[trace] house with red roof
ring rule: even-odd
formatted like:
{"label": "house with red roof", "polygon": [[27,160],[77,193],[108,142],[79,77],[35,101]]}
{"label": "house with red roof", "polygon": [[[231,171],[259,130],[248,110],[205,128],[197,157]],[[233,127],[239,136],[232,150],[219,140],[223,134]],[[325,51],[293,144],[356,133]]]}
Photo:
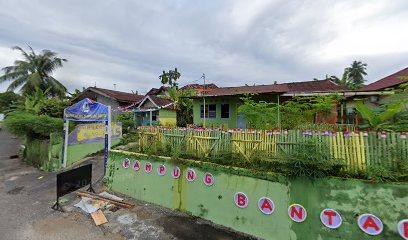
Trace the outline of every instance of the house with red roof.
{"label": "house with red roof", "polygon": [[365,86],[358,90],[345,92],[344,96],[346,99],[343,104],[344,114],[346,121],[351,120],[352,123],[358,123],[359,117],[357,113],[355,108],[355,104],[356,100],[361,101],[370,108],[374,109],[387,102],[387,98],[394,93],[393,89],[408,81],[407,79],[402,79],[401,77],[408,76],[408,67],[389,75],[374,82]]}
{"label": "house with red roof", "polygon": [[[241,98],[247,94],[257,94],[257,98],[263,101],[277,103],[279,104],[296,96],[310,96],[314,95],[343,94],[350,90],[346,87],[337,84],[329,80],[323,80],[319,81],[312,81],[285,83],[281,84],[262,85],[231,87],[221,87],[209,89],[197,96],[191,97],[193,100],[193,106],[194,124],[202,126],[204,123],[204,115],[206,127],[244,128],[247,127],[242,115],[238,113],[238,108],[242,103]],[[338,116],[336,104],[334,103],[332,116],[326,119],[326,123],[336,123],[338,120]]]}
{"label": "house with red roof", "polygon": [[112,114],[116,116],[121,112],[119,109],[131,106],[136,106],[143,100],[144,96],[132,93],[123,92],[119,91],[100,88],[94,87],[89,87],[86,89],[70,102],[74,103],[78,102],[86,98],[93,100],[108,106],[111,106],[112,110]]}
{"label": "house with red roof", "polygon": [[152,95],[146,95],[140,102],[138,106],[133,111],[134,113],[136,126],[154,126],[158,125],[165,126],[176,126],[177,120],[177,110],[174,102],[170,100],[165,98]]}
{"label": "house with red roof", "polygon": [[381,91],[386,90],[390,88],[394,88],[399,86],[399,85],[408,81],[407,79],[401,79],[401,77],[405,77],[408,76],[408,67],[392,74],[372,83],[367,85],[360,89],[358,90],[361,91]]}

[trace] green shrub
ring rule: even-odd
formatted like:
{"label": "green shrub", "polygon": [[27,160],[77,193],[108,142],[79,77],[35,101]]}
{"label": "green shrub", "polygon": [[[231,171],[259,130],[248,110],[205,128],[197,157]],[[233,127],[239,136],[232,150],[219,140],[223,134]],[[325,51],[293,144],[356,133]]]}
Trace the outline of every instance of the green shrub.
{"label": "green shrub", "polygon": [[56,98],[52,98],[50,99],[44,100],[41,104],[39,108],[39,115],[47,115],[51,117],[62,118],[63,118],[64,109],[68,107],[70,103],[66,102],[62,102]]}
{"label": "green shrub", "polygon": [[138,138],[138,136],[135,131],[130,131],[127,133],[122,134],[121,143],[119,144],[124,145],[131,143],[132,142],[137,142]]}
{"label": "green shrub", "polygon": [[320,177],[332,175],[333,176],[339,175],[344,163],[331,157],[330,150],[329,146],[323,142],[316,142],[312,140],[305,140],[304,142],[293,145],[291,150],[287,153],[283,151],[278,154],[279,166],[280,170],[290,176],[299,176]]}
{"label": "green shrub", "polygon": [[367,169],[366,174],[366,178],[374,182],[382,182],[395,181],[398,179],[394,176],[396,175],[389,169],[383,166],[376,165],[372,165]]}
{"label": "green shrub", "polygon": [[8,110],[12,109],[15,104],[21,101],[23,101],[23,97],[13,92],[8,92],[10,91],[6,92],[0,93],[0,113],[5,112]]}
{"label": "green shrub", "polygon": [[63,130],[63,119],[50,117],[45,115],[41,116],[26,112],[13,112],[9,114],[8,113],[7,117],[4,121],[4,125],[7,130],[12,133],[18,136],[26,137],[34,139],[48,139],[51,133],[60,132]]}
{"label": "green shrub", "polygon": [[117,121],[122,123],[122,133],[125,134],[129,133],[130,131],[134,130],[135,123],[133,118],[133,114],[131,113],[120,113],[118,117],[114,118],[113,121]]}

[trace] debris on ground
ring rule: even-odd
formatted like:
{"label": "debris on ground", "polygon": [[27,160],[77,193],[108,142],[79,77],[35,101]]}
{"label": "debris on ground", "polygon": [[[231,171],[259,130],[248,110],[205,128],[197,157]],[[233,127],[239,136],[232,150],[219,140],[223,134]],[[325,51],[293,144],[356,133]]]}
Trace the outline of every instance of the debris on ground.
{"label": "debris on ground", "polygon": [[[82,197],[86,197],[105,202],[108,202],[120,207],[125,208],[133,208],[134,206],[134,204],[129,203],[117,200],[116,199],[122,199],[112,195],[115,199],[101,196],[97,194],[83,191],[78,191],[77,194]],[[105,195],[108,194],[107,192]],[[109,195],[111,195],[110,193]]]}
{"label": "debris on ground", "polygon": [[91,217],[92,217],[94,221],[96,226],[98,226],[104,224],[108,222],[104,214],[101,210],[98,210],[96,211],[92,213],[91,212]]}
{"label": "debris on ground", "polygon": [[40,179],[39,180],[44,178],[44,176],[40,176],[36,179]]}
{"label": "debris on ground", "polygon": [[81,198],[80,202],[74,205],[76,207],[82,209],[85,213],[90,214],[95,223],[96,226],[98,226],[108,222],[108,221],[102,210],[107,209],[115,213],[119,208],[119,207],[124,208],[133,208],[134,206],[133,204],[127,203],[123,201],[124,199],[109,193],[105,191],[99,194],[92,193],[83,191],[78,191],[77,193]]}
{"label": "debris on ground", "polygon": [[123,201],[124,199],[109,193],[105,191],[98,194],[98,195],[102,197],[107,198],[118,201]]}
{"label": "debris on ground", "polygon": [[99,210],[100,207],[97,205],[101,205],[92,199],[87,197],[83,197],[82,196],[81,201],[74,205],[76,207],[81,209],[85,212],[90,214]]}

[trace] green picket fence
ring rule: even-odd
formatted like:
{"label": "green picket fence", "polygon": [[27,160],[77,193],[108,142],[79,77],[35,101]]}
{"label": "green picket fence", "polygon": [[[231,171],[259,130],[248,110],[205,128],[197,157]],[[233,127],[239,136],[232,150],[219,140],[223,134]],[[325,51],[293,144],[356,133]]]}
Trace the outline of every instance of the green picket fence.
{"label": "green picket fence", "polygon": [[310,143],[321,145],[325,144],[332,158],[343,162],[345,165],[344,169],[349,172],[354,173],[365,170],[372,165],[397,168],[399,163],[408,157],[408,139],[401,138],[400,133],[388,133],[384,136],[376,132],[365,133],[361,132],[342,132],[312,131],[306,132],[299,130],[292,130],[279,132],[275,131],[261,130],[243,130],[233,131],[188,129],[184,128],[145,127],[138,130],[138,147],[140,152],[152,151],[156,151],[160,148],[165,150],[165,146],[180,149],[184,154],[198,158],[203,157],[214,156],[221,153],[229,152],[240,156],[248,160],[256,153],[261,152],[272,158],[276,157],[280,152],[289,154],[297,149],[296,145]]}

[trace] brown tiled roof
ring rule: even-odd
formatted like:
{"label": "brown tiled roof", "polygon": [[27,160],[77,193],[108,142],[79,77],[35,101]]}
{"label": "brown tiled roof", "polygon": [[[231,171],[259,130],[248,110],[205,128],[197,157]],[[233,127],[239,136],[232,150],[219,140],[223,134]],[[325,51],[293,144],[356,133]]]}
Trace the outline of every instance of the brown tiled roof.
{"label": "brown tiled roof", "polygon": [[206,96],[221,96],[234,95],[246,93],[260,94],[263,93],[297,93],[332,92],[343,91],[348,90],[348,88],[337,84],[329,80],[322,80],[320,81],[316,81],[298,82],[278,84],[266,85],[245,86],[235,87],[226,87],[213,89],[206,91]]}
{"label": "brown tiled roof", "polygon": [[394,87],[402,83],[407,82],[407,80],[401,80],[397,77],[405,76],[408,76],[408,67],[406,68],[401,70],[397,72],[379,80],[368,85],[358,90],[361,91],[370,91],[385,90],[383,89]]}
{"label": "brown tiled roof", "polygon": [[[162,98],[152,95],[147,95],[141,102],[139,106],[140,107],[143,103],[144,105],[145,99],[150,98],[150,99],[153,103],[159,107],[162,107],[170,104],[174,102],[168,99]],[[174,109],[174,105],[169,105],[171,106],[166,107],[166,109]]]}
{"label": "brown tiled roof", "polygon": [[[186,85],[180,88],[180,90],[199,90],[204,89],[204,84],[189,84],[187,85]],[[205,87],[207,89],[211,89],[218,88],[218,86],[212,83],[210,84],[206,84]]]}
{"label": "brown tiled roof", "polygon": [[169,87],[162,86],[159,88],[153,88],[147,92],[145,96],[150,95],[156,95],[160,93],[160,91],[167,91]]}
{"label": "brown tiled roof", "polygon": [[288,93],[306,93],[325,92],[337,92],[342,91],[349,90],[347,87],[337,84],[329,80],[322,80],[318,81],[312,81],[300,82],[286,83],[289,89]]}
{"label": "brown tiled roof", "polygon": [[97,93],[101,93],[117,100],[117,101],[124,102],[137,102],[143,99],[144,96],[142,95],[138,95],[131,93],[124,92],[106,89],[99,88],[93,87],[90,87],[84,91],[92,91]]}

